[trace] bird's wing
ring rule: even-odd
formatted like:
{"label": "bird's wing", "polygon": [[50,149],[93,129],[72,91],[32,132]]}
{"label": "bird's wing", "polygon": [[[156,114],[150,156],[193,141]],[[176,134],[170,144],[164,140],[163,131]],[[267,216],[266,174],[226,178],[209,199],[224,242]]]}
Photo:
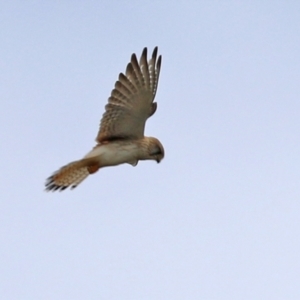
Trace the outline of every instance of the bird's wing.
{"label": "bird's wing", "polygon": [[139,64],[135,54],[132,54],[130,63],[127,66],[125,74],[120,73],[118,81],[115,83],[115,87],[112,91],[110,96],[100,123],[100,129],[95,140],[100,143],[106,141],[128,138],[140,138],[144,136],[145,121],[156,112],[157,104],[153,102],[156,93],[161,65],[161,56],[157,57],[157,46],[153,52],[151,59],[147,62],[147,48],[143,49]]}

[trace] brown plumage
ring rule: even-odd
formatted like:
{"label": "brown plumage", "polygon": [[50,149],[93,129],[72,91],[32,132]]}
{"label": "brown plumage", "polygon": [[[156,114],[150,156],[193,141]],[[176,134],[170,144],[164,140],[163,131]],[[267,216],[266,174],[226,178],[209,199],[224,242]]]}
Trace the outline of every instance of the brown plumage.
{"label": "brown plumage", "polygon": [[94,174],[102,167],[118,165],[124,163],[128,163],[134,166],[141,160],[156,160],[158,163],[164,156],[164,150],[162,145],[156,138],[144,136],[144,132],[146,120],[156,112],[157,104],[153,102],[156,94],[161,64],[161,56],[157,57],[157,46],[153,51],[151,59],[147,62],[147,48],[144,48],[139,63],[138,62],[135,54],[132,54],[130,63],[127,66],[125,74],[120,73],[119,77],[105,107],[105,112],[101,120],[99,132],[96,138],[97,146],[82,159],[68,164],[57,171],[47,179],[46,186],[46,191],[61,191],[69,187],[74,188],[79,184],[90,174]]}

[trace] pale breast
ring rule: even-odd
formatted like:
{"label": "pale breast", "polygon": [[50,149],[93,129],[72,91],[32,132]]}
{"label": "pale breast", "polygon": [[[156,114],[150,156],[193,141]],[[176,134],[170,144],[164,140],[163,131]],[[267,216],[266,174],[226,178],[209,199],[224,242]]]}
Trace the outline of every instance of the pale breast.
{"label": "pale breast", "polygon": [[85,157],[96,157],[99,162],[101,166],[113,166],[118,165],[124,163],[129,163],[135,165],[137,162],[138,154],[140,150],[138,146],[135,142],[123,141],[115,141],[111,142],[97,145],[92,151],[88,153]]}

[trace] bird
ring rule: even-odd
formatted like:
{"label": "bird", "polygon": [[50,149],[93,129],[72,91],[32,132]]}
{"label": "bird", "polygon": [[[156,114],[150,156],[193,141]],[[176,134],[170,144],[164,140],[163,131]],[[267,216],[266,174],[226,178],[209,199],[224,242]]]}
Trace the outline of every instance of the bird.
{"label": "bird", "polygon": [[145,126],[147,119],[153,115],[157,109],[157,104],[154,100],[156,95],[162,60],[162,55],[157,56],[159,47],[155,47],[152,54],[151,58],[147,61],[147,48],[143,49],[139,62],[135,53],[133,53],[124,73],[120,73],[106,105],[100,123],[100,128],[96,137],[96,144],[92,150],[81,159],[70,163],[62,167],[46,179],[45,188],[46,191],[62,191],[68,188],[73,189],[75,188],[90,175],[94,174],[101,168],[120,165],[125,163],[136,166],[140,160],[153,160],[159,163],[164,157],[165,152],[162,144],[157,138],[144,136]]}

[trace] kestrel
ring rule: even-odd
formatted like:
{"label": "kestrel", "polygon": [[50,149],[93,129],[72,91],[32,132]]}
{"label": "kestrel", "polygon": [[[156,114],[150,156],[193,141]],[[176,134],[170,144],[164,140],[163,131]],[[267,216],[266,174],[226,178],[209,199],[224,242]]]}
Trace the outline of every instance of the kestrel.
{"label": "kestrel", "polygon": [[84,158],[70,163],[61,168],[48,178],[45,185],[47,191],[62,191],[69,187],[72,189],[76,187],[91,174],[95,173],[101,168],[126,163],[136,166],[139,160],[155,160],[158,164],[164,157],[164,149],[159,140],[153,137],[145,137],[144,132],[146,120],[154,114],[157,108],[157,104],[154,100],[156,94],[162,59],[161,56],[157,57],[157,47],[155,47],[151,58],[147,62],[147,48],[144,47],[139,63],[135,54],[132,54],[131,60],[127,66],[125,74],[121,73],[110,96],[100,123],[100,128],[96,140],[97,144]]}

